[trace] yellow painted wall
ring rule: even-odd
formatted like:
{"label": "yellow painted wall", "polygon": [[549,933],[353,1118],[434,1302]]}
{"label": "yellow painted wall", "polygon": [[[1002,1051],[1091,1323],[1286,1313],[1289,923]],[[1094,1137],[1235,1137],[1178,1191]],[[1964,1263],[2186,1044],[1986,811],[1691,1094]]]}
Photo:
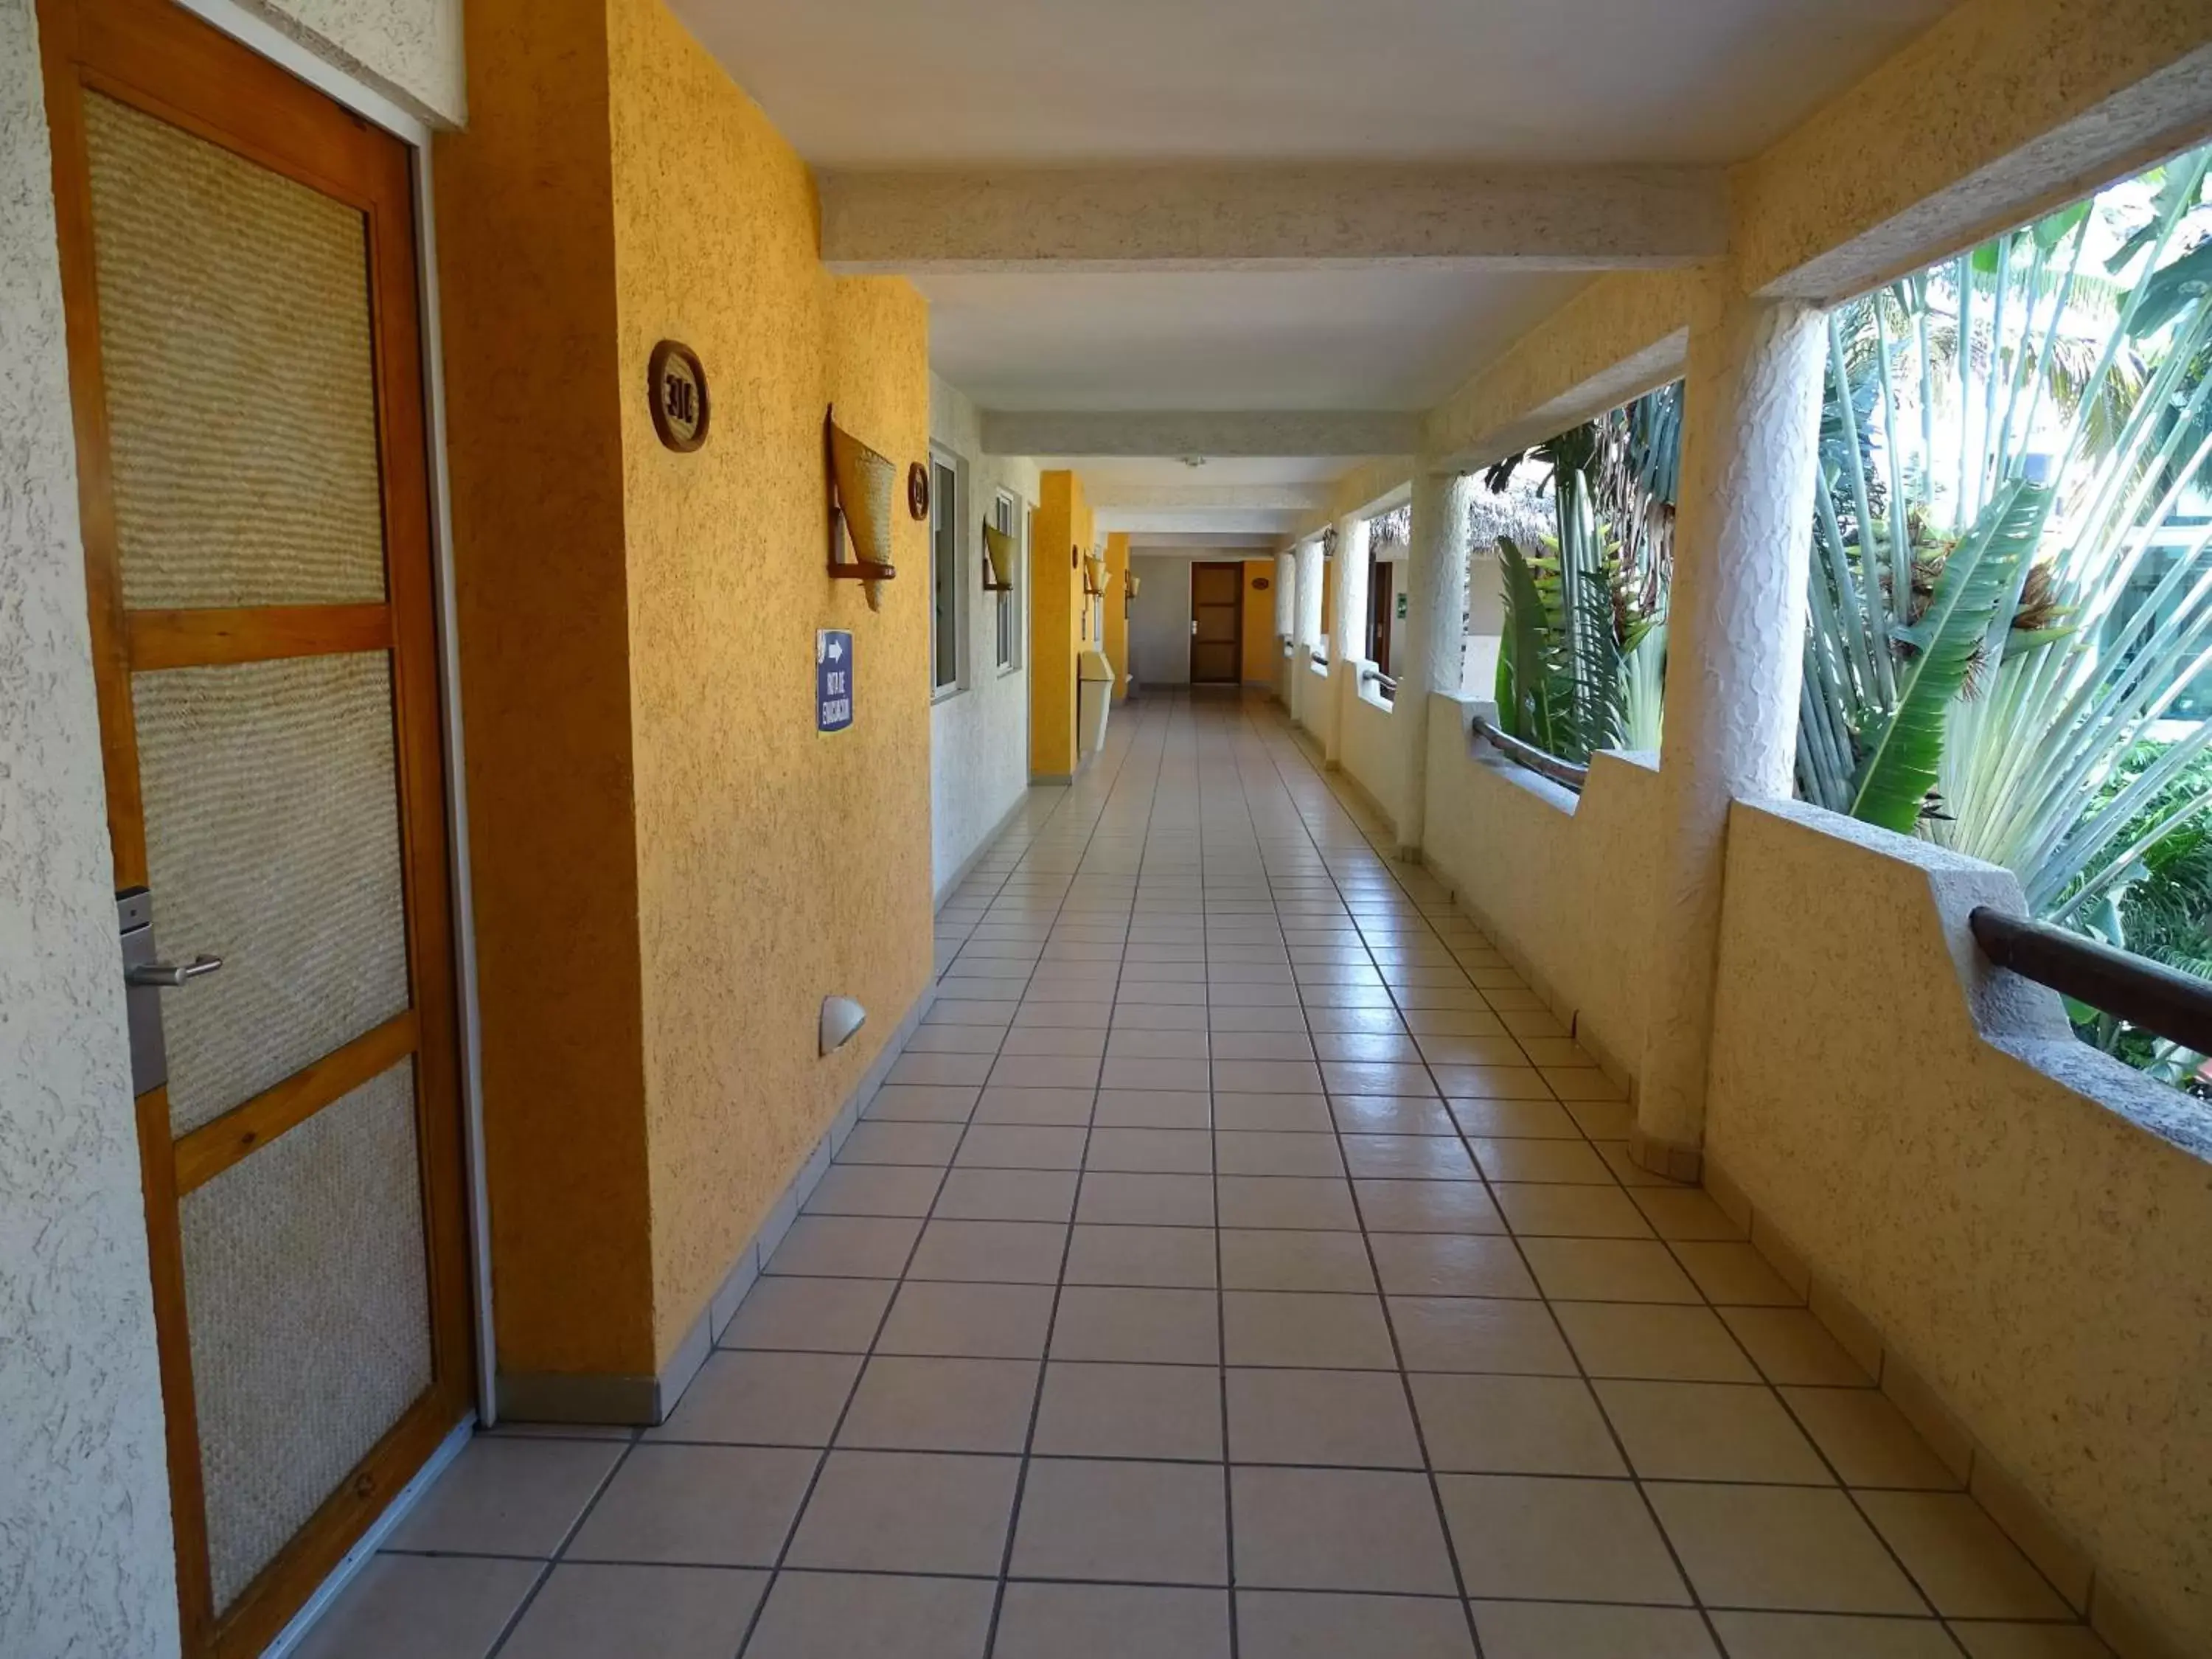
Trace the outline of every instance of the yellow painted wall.
{"label": "yellow painted wall", "polygon": [[1320,640],[1325,653],[1328,642],[1333,640],[1334,632],[1334,593],[1337,562],[1334,557],[1323,560],[1322,575],[1322,581],[1320,620]]}
{"label": "yellow painted wall", "polygon": [[[658,0],[474,0],[468,11],[473,123],[438,152],[457,508],[457,561],[474,576],[463,620],[471,781],[479,908],[501,1371],[645,1371],[664,1367],[758,1224],[929,975],[927,585],[909,573],[870,614],[859,586],[827,578],[823,409],[902,465],[927,453],[927,315],[902,281],[830,278],[818,264],[816,196],[805,165]],[[664,336],[690,343],[707,366],[714,422],[704,449],[678,456],[657,442],[644,393],[647,356]],[[827,625],[854,632],[855,726],[830,737],[813,730],[814,633]],[[814,1055],[817,1006],[828,992],[855,994],[872,1015],[859,1040],[828,1060]],[[899,513],[895,560],[908,573],[927,570],[924,529]],[[564,697],[573,656],[592,672]]]}
{"label": "yellow painted wall", "polygon": [[[1243,561],[1243,597],[1242,678],[1248,683],[1276,684],[1281,658],[1275,630],[1275,594],[1276,562],[1271,559]],[[1263,578],[1268,584],[1264,589],[1255,584]]]}
{"label": "yellow painted wall", "polygon": [[1130,550],[1129,537],[1126,532],[1113,532],[1107,537],[1105,559],[1109,579],[1104,605],[1104,653],[1114,671],[1113,701],[1119,702],[1127,698],[1130,678],[1127,617]]}
{"label": "yellow painted wall", "polygon": [[1037,777],[1066,777],[1073,775],[1079,760],[1075,666],[1085,626],[1080,557],[1091,548],[1095,522],[1078,474],[1060,469],[1040,474],[1038,504],[1032,515],[1030,552],[1030,770]]}

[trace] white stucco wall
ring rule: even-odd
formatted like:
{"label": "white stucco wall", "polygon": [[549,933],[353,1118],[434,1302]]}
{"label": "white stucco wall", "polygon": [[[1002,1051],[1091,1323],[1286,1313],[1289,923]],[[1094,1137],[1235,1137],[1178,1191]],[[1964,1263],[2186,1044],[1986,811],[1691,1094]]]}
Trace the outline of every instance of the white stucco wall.
{"label": "white stucco wall", "polygon": [[1623,966],[1644,961],[1653,915],[1653,823],[1658,796],[1656,757],[1606,753],[1595,757],[1587,788],[1581,797],[1486,750],[1480,759],[1470,751],[1470,720],[1478,700],[1433,696],[1428,735],[1427,829],[1423,857],[1594,1054],[1626,1083],[1641,1054],[1645,1024],[1644,978]]}
{"label": "white stucco wall", "polygon": [[319,56],[435,125],[456,126],[465,124],[465,81],[462,38],[462,0],[240,0],[243,9],[258,15]]}
{"label": "white stucco wall", "polygon": [[1966,924],[1975,904],[2019,910],[2018,886],[2008,872],[1795,803],[1736,803],[1730,812],[1707,1118],[1708,1156],[1775,1230],[1943,1400],[1986,1455],[2018,1482],[2179,1653],[2212,1653],[2212,1129],[2206,1110],[2074,1041],[2054,994],[1984,965]]}
{"label": "white stucco wall", "polygon": [[31,0],[0,0],[0,1655],[157,1657],[177,1652],[179,1638],[161,1405],[92,672],[48,148]]}
{"label": "white stucco wall", "polygon": [[1370,661],[1358,659],[1334,665],[1342,720],[1340,768],[1360,786],[1388,817],[1392,816],[1402,797],[1399,735],[1393,725],[1394,709],[1381,702],[1379,687],[1361,684],[1359,676],[1376,665]]}
{"label": "white stucco wall", "polygon": [[1188,558],[1133,556],[1130,567],[1141,583],[1131,603],[1129,620],[1130,655],[1139,692],[1150,687],[1188,684],[1191,561]]}
{"label": "white stucco wall", "polygon": [[958,459],[968,493],[960,510],[963,571],[969,617],[963,690],[937,701],[932,709],[931,738],[933,880],[939,898],[1022,798],[1029,785],[1028,594],[1025,583],[1015,597],[1021,608],[1016,632],[1021,666],[1004,672],[995,663],[995,595],[983,589],[980,530],[999,489],[1016,496],[1023,522],[1038,501],[1037,467],[1026,459],[988,456],[983,453],[978,413],[971,400],[938,376],[931,376],[931,435],[933,446]]}

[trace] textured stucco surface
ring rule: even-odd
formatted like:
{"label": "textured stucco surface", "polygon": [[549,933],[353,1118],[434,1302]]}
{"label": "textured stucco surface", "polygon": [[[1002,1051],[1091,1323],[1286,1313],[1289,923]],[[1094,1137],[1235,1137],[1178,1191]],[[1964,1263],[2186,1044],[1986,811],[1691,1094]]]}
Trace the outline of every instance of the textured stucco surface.
{"label": "textured stucco surface", "polygon": [[1036,510],[1032,514],[1030,557],[1030,770],[1035,777],[1063,778],[1073,776],[1079,762],[1075,667],[1084,626],[1085,598],[1079,556],[1092,548],[1095,521],[1079,475],[1062,468],[1040,474]]}
{"label": "textured stucco surface", "polygon": [[1458,694],[1462,687],[1466,635],[1462,621],[1468,579],[1468,507],[1476,481],[1471,475],[1423,469],[1414,477],[1409,539],[1405,556],[1396,562],[1409,599],[1404,619],[1393,631],[1394,678],[1401,690],[1392,711],[1401,787],[1395,809],[1400,846],[1420,848],[1425,833],[1429,691]]}
{"label": "textured stucco surface", "polygon": [[1735,173],[1733,246],[1748,286],[1833,301],[1978,240],[2200,137],[2212,114],[2212,28],[2200,0],[1968,0]]}
{"label": "textured stucco surface", "polygon": [[1792,786],[1806,613],[1809,537],[1826,331],[1821,314],[1797,303],[1719,297],[1701,310],[1692,333],[1684,406],[1697,412],[1686,424],[1672,591],[1664,719],[1668,757],[1660,778],[1656,913],[1648,969],[1652,991],[1637,1107],[1642,1133],[1678,1146],[1695,1147],[1700,1136],[1729,802],[1742,796],[1789,798]]}
{"label": "textured stucco surface", "polygon": [[2132,1120],[2172,1111],[2172,1095],[2067,1037],[2054,997],[1980,967],[1965,918],[1978,902],[2018,909],[2017,886],[2007,872],[1796,805],[1737,803],[1731,816],[1707,1126],[1708,1147],[1753,1203],[1959,1414],[1965,1425],[2184,1653],[2212,1650],[2212,1165]]}
{"label": "textured stucco surface", "polygon": [[1428,748],[1428,831],[1423,857],[1573,1028],[1579,1041],[1625,1079],[1633,1075],[1644,1034],[1646,977],[1626,969],[1643,960],[1652,921],[1658,773],[1653,756],[1604,752],[1594,757],[1587,786],[1580,798],[1484,749],[1471,751],[1470,720],[1480,702],[1437,694],[1431,700]]}
{"label": "textured stucco surface", "polygon": [[[616,257],[647,1091],[657,1358],[664,1364],[927,980],[931,966],[928,732],[927,526],[894,511],[894,562],[902,572],[872,612],[859,583],[830,582],[823,570],[827,493],[820,427],[823,408],[901,466],[927,458],[929,431],[927,309],[915,290],[898,279],[832,280],[818,263],[812,185],[803,162],[659,0],[609,0]],[[717,391],[710,443],[686,457],[659,443],[642,392],[642,369],[655,340],[674,337],[699,351]],[[824,626],[853,630],[856,703],[853,729],[826,737],[814,730],[815,632]],[[816,1054],[819,1003],[830,993],[855,996],[873,1016],[860,1036],[832,1057]]]}
{"label": "textured stucco surface", "polygon": [[[964,691],[935,702],[930,714],[933,890],[941,892],[1028,788],[1028,659],[1025,646],[1026,616],[1017,612],[1018,668],[1001,672],[995,661],[995,594],[985,592],[978,541],[999,490],[1013,495],[1023,525],[1038,495],[1037,467],[1027,458],[988,456],[982,452],[978,410],[964,393],[933,374],[930,380],[931,442],[967,464],[968,495],[962,521],[970,619]],[[1014,600],[1025,608],[1029,595],[1024,570]]]}
{"label": "textured stucco surface", "polygon": [[89,641],[48,143],[30,0],[0,0],[0,1654],[158,1659],[178,1651],[177,1607],[163,1434]]}
{"label": "textured stucco surface", "polygon": [[1276,616],[1280,582],[1276,559],[1243,560],[1243,597],[1242,678],[1248,684],[1276,686],[1283,658],[1276,629]]}
{"label": "textured stucco surface", "polygon": [[448,126],[462,125],[467,114],[463,49],[464,0],[245,0],[245,3],[321,57],[360,77],[432,122]]}
{"label": "textured stucco surface", "polygon": [[620,400],[643,369],[617,357],[605,0],[475,0],[466,13],[474,97],[470,130],[438,139],[435,157],[454,545],[483,1050],[483,1103],[500,1365],[506,1371],[647,1373],[654,1363],[644,1084]]}

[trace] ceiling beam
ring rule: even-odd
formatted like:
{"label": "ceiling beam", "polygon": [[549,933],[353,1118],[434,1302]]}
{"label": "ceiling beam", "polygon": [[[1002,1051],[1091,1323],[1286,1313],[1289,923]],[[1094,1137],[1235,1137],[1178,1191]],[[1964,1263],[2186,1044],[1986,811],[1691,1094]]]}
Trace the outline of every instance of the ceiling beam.
{"label": "ceiling beam", "polygon": [[1042,270],[1066,271],[1189,270],[1441,261],[1571,270],[1675,266],[1725,253],[1729,218],[1723,176],[1717,169],[1649,167],[1578,167],[1410,164],[1389,166],[1146,167],[898,172],[828,170],[819,176],[823,263],[841,275]]}
{"label": "ceiling beam", "polygon": [[986,411],[981,416],[982,448],[987,454],[1066,457],[1324,457],[1409,454],[1419,450],[1423,417],[1412,411]]}

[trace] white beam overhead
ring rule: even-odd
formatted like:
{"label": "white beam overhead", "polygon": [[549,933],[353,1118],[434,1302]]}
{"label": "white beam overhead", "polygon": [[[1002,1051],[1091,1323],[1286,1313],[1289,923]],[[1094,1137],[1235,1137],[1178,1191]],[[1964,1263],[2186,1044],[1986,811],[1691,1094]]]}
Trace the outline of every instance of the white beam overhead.
{"label": "white beam overhead", "polygon": [[1571,270],[1678,266],[1725,253],[1729,216],[1723,175],[1717,168],[1638,166],[1596,167],[1344,166],[991,167],[952,171],[826,171],[819,178],[823,262],[838,273],[1193,270],[1431,262]]}
{"label": "white beam overhead", "polygon": [[1045,411],[988,410],[982,415],[982,448],[992,455],[1094,457],[1365,457],[1418,453],[1423,417],[1413,411]]}

